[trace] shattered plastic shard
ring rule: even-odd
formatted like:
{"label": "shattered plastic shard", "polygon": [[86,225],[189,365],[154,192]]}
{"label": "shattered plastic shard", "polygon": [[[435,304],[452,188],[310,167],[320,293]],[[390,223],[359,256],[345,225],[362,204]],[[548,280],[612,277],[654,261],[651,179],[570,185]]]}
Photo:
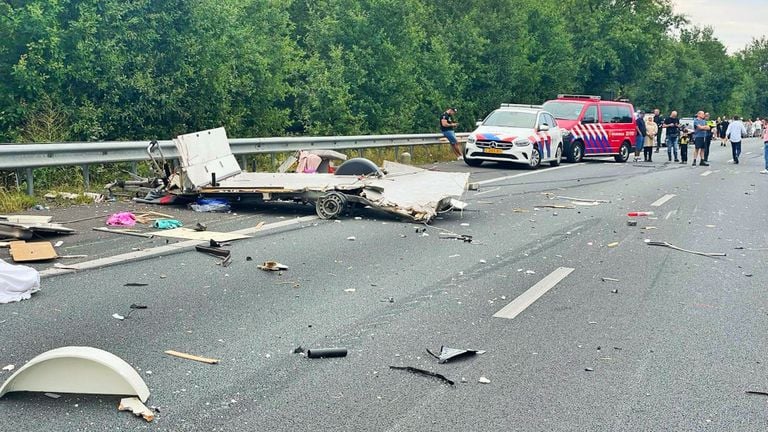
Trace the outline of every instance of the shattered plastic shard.
{"label": "shattered plastic shard", "polygon": [[140,376],[128,363],[111,353],[97,348],[70,346],[50,350],[35,357],[13,374],[0,388],[0,397],[10,392],[20,391],[137,396],[142,402],[146,401],[150,393],[146,384]]}
{"label": "shattered plastic shard", "polygon": [[434,354],[427,348],[427,352],[434,357],[437,358],[439,363],[445,363],[451,360],[462,357],[473,356],[481,352],[482,351],[467,349],[458,349],[442,346],[439,355]]}

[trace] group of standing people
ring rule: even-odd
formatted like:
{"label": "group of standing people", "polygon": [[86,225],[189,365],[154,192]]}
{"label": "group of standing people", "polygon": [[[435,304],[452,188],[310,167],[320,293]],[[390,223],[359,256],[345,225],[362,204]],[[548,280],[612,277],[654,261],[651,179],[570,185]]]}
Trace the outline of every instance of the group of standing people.
{"label": "group of standing people", "polygon": [[[644,112],[640,110],[636,123],[637,134],[634,161],[638,163],[640,150],[643,151],[645,162],[653,162],[654,145],[656,148],[655,152],[658,153],[661,146],[661,139],[662,131],[666,131],[666,139],[668,159],[671,163],[674,155],[674,161],[683,164],[687,162],[687,141],[681,141],[681,135],[683,131],[676,111],[672,111],[669,117],[663,119],[660,112],[657,108],[653,115],[646,116]],[[680,157],[678,157],[678,150],[680,150]]]}

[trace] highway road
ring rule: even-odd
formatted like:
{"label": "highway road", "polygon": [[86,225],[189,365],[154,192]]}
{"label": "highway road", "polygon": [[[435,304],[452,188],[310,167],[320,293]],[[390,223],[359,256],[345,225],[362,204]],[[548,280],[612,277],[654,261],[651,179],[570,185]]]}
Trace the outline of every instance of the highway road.
{"label": "highway road", "polygon": [[[624,164],[600,160],[536,170],[490,164],[472,169],[459,162],[438,164],[434,169],[470,172],[481,189],[466,193],[467,210],[443,214],[427,228],[369,212],[335,221],[316,220],[311,207],[283,206],[210,216],[210,229],[237,230],[267,222],[252,238],[232,243],[233,265],[221,268],[212,257],[191,250],[44,278],[42,291],[20,303],[0,305],[0,365],[20,365],[46,350],[68,345],[97,347],[114,353],[137,369],[152,391],[147,403],[160,409],[152,424],[116,409],[120,397],[69,395],[54,400],[38,393],[10,393],[0,400],[0,431],[247,431],[344,430],[367,431],[627,431],[765,431],[768,427],[768,397],[745,392],[767,391],[768,259],[768,176],[762,174],[762,143],[749,140],[739,165],[728,163],[731,150],[713,145],[710,168],[663,163],[667,155],[655,153],[656,163]],[[89,251],[93,259],[164,246],[163,241],[90,234],[69,247]],[[486,351],[481,354],[440,364],[426,352],[443,346]],[[312,359],[292,352],[297,348],[347,347],[345,358]],[[164,355],[168,349],[219,359],[215,366]],[[409,366],[436,372],[454,381],[455,385],[389,366]],[[282,273],[260,271],[256,264],[274,259],[291,267]],[[666,242],[684,249],[727,256],[709,257],[647,244],[645,240]],[[628,226],[628,211],[654,211],[651,217],[636,217],[637,226]],[[576,205],[557,196],[606,201],[595,205]],[[127,314],[134,303],[148,306],[120,322],[112,314]],[[440,238],[441,232],[472,236],[472,242]],[[114,211],[120,203],[78,211]],[[140,287],[125,287],[130,282],[148,283]]]}

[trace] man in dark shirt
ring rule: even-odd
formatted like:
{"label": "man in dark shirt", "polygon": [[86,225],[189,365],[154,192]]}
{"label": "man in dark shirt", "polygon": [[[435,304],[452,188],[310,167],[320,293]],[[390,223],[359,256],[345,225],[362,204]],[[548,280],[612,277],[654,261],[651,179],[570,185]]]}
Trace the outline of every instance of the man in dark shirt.
{"label": "man in dark shirt", "polygon": [[726,147],[726,132],[730,124],[730,123],[727,116],[724,116],[720,125],[720,129],[719,134],[721,141],[721,146]]}
{"label": "man in dark shirt", "polygon": [[637,116],[635,123],[636,123],[636,134],[635,155],[634,162],[638,162],[639,158],[639,152],[643,149],[644,143],[645,138],[647,130],[645,124],[645,119],[644,121],[645,113],[642,111],[640,111]]}
{"label": "man in dark shirt", "polygon": [[456,108],[450,107],[440,117],[440,127],[442,133],[448,140],[454,153],[459,160],[462,159],[462,150],[457,141],[454,131],[455,127],[459,124],[453,118],[457,111]]}
{"label": "man in dark shirt", "polygon": [[678,155],[679,131],[680,123],[676,111],[672,111],[669,117],[664,119],[662,128],[666,131],[666,138],[668,159],[671,163],[673,152],[674,154],[674,161],[679,163]]}
{"label": "man in dark shirt", "polygon": [[653,122],[657,125],[658,131],[656,138],[657,141],[656,146],[656,152],[658,153],[660,149],[661,145],[662,130],[663,120],[662,116],[660,114],[660,109],[654,109]]}

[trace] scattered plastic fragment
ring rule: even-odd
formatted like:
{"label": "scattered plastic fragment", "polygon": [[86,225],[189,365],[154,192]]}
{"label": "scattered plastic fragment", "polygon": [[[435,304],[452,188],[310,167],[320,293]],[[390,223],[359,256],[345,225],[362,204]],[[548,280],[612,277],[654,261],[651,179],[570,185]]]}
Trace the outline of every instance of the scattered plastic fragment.
{"label": "scattered plastic fragment", "polygon": [[467,349],[459,349],[442,346],[441,347],[439,355],[435,354],[428,349],[426,349],[427,353],[439,360],[438,363],[445,363],[451,360],[463,357],[473,356],[477,354],[481,354],[486,351]]}
{"label": "scattered plastic fragment", "polygon": [[154,412],[143,404],[138,398],[134,397],[128,398],[122,398],[119,403],[118,408],[119,411],[131,411],[134,415],[143,417],[147,422],[151,422],[154,418]]}
{"label": "scattered plastic fragment", "polygon": [[10,371],[14,370],[15,366],[16,365],[10,364],[5,366],[1,369],[4,371]]}
{"label": "scattered plastic fragment", "polygon": [[632,227],[637,226],[637,220],[631,219],[627,221],[627,225]]}
{"label": "scattered plastic fragment", "polygon": [[265,261],[263,264],[256,266],[260,269],[266,271],[278,271],[287,270],[290,268],[289,267],[285,265],[275,261]]}
{"label": "scattered plastic fragment", "polygon": [[654,211],[636,211],[627,213],[628,218],[629,217],[633,217],[650,216],[654,215]]}
{"label": "scattered plastic fragment", "polygon": [[524,273],[531,275],[535,274],[535,271],[531,270],[528,270]]}
{"label": "scattered plastic fragment", "polygon": [[585,371],[589,372],[593,372],[595,370],[592,368],[588,367],[584,369],[586,370]]}
{"label": "scattered plastic fragment", "polygon": [[326,348],[324,349],[307,349],[306,352],[308,358],[323,358],[342,357],[346,357],[348,352],[346,348]]}
{"label": "scattered plastic fragment", "polygon": [[356,239],[356,237],[355,236],[354,236],[347,237],[347,240],[350,241],[355,241]]}
{"label": "scattered plastic fragment", "polygon": [[60,240],[61,241],[57,241],[54,245],[54,247],[60,247],[62,246],[64,242]]}
{"label": "scattered plastic fragment", "polygon": [[428,376],[440,379],[450,385],[454,385],[454,382],[443,375],[433,372],[426,370],[408,366],[390,366],[390,369],[399,370],[404,370],[412,373],[417,374]]}
{"label": "scattered plastic fragment", "polygon": [[112,317],[118,320],[124,320],[125,318],[126,317],[117,313],[113,313],[115,314],[112,314]]}
{"label": "scattered plastic fragment", "polygon": [[481,376],[478,380],[479,383],[484,384],[489,384],[492,382],[489,379],[483,376]]}
{"label": "scattered plastic fragment", "polygon": [[619,242],[612,242],[607,245],[607,247],[611,248],[615,247],[619,245]]}
{"label": "scattered plastic fragment", "polygon": [[354,292],[357,290],[354,288],[347,288],[349,289],[345,289],[344,291],[350,293]]}
{"label": "scattered plastic fragment", "polygon": [[604,282],[608,281],[613,282],[619,282],[619,279],[612,278],[608,277],[601,277],[601,280]]}
{"label": "scattered plastic fragment", "polygon": [[207,231],[207,225],[203,223],[199,222],[197,222],[195,226],[193,228],[194,231],[201,232]]}
{"label": "scattered plastic fragment", "polygon": [[748,391],[750,390],[744,392],[747,394],[758,395],[764,396],[768,396],[768,392],[764,391]]}
{"label": "scattered plastic fragment", "polygon": [[48,397],[52,399],[58,399],[62,396],[60,394],[48,392],[43,394],[45,395],[44,396]]}
{"label": "scattered plastic fragment", "polygon": [[611,293],[616,294],[618,293],[618,289],[615,289],[611,290]]}
{"label": "scattered plastic fragment", "polygon": [[651,246],[660,246],[669,248],[680,251],[698,255],[710,257],[722,257],[726,256],[726,253],[710,253],[693,251],[684,249],[671,244],[667,242],[657,241],[646,241],[647,244]]}
{"label": "scattered plastic fragment", "polygon": [[382,299],[381,298],[380,302],[384,302],[393,303],[395,302],[395,299],[393,297],[390,297]]}
{"label": "scattered plastic fragment", "polygon": [[176,357],[205,363],[210,364],[216,364],[220,361],[217,359],[210,358],[193,355],[172,350],[166,350],[165,353],[166,354]]}
{"label": "scattered plastic fragment", "polygon": [[305,349],[301,346],[299,346],[293,350],[292,353],[296,354],[300,354],[305,352]]}
{"label": "scattered plastic fragment", "polygon": [[147,286],[150,284],[144,283],[129,282],[124,284],[125,287],[140,287]]}

